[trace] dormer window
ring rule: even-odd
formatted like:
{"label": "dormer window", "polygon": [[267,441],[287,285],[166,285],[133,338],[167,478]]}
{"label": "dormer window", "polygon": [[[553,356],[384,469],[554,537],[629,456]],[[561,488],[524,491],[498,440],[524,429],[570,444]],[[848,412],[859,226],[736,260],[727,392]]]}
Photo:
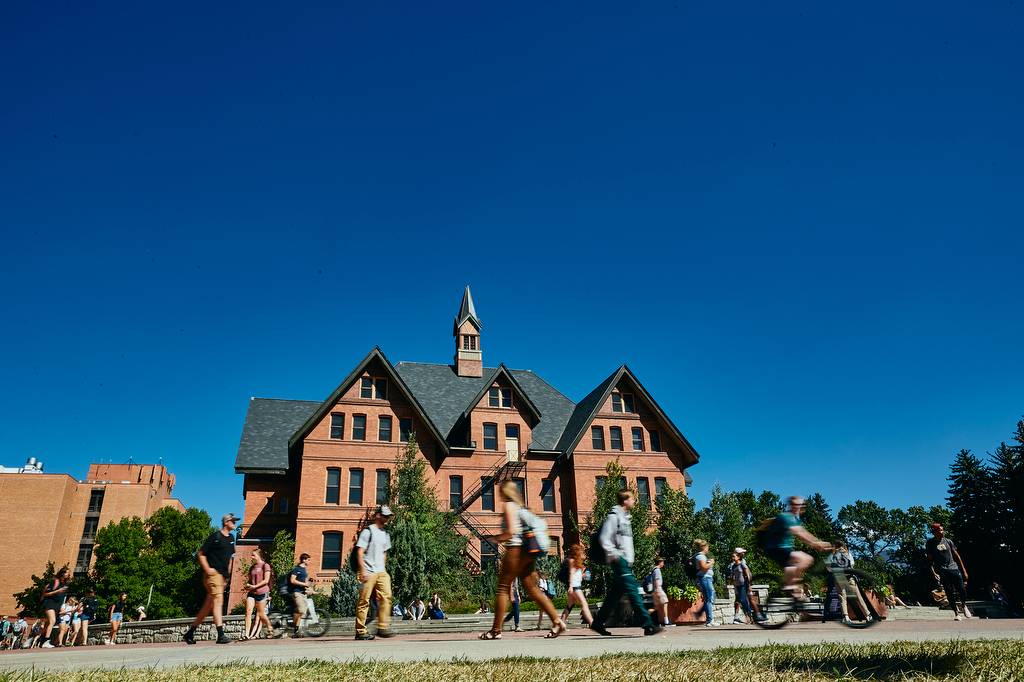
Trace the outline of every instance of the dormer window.
{"label": "dormer window", "polygon": [[500,408],[512,408],[512,388],[503,388],[495,386],[489,389],[489,398],[488,403],[489,407]]}
{"label": "dormer window", "polygon": [[366,399],[386,400],[388,391],[388,379],[379,377],[363,377],[361,380],[360,397]]}
{"label": "dormer window", "polygon": [[618,413],[623,412],[622,397],[620,393],[614,392],[611,397],[612,397],[612,411]]}

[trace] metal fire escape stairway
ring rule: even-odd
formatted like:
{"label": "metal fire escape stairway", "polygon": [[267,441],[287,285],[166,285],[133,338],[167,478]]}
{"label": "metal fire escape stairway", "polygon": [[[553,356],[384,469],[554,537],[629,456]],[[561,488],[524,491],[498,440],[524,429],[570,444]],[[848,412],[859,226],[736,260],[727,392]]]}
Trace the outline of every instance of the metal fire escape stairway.
{"label": "metal fire escape stairway", "polygon": [[[506,481],[520,476],[525,471],[526,463],[517,457],[514,461],[507,454],[502,456],[495,465],[476,481],[475,485],[463,496],[461,504],[451,510],[474,537],[481,541],[490,541],[491,536],[487,534],[483,523],[468,511],[469,507],[489,489],[492,491]],[[479,571],[482,566],[482,558],[479,550],[475,543],[469,542],[466,550],[471,570]]]}

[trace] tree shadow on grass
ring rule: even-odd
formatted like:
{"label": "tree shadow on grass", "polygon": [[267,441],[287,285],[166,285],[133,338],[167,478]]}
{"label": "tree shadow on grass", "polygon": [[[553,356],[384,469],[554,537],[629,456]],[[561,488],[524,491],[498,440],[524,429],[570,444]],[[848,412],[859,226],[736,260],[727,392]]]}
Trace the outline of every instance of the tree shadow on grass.
{"label": "tree shadow on grass", "polygon": [[869,654],[828,656],[818,659],[809,659],[778,660],[774,661],[774,668],[779,672],[793,672],[824,673],[841,679],[846,678],[872,680],[902,679],[909,674],[926,674],[938,677],[947,677],[963,671],[969,658],[961,652],[950,652],[937,655],[914,654],[904,655]]}

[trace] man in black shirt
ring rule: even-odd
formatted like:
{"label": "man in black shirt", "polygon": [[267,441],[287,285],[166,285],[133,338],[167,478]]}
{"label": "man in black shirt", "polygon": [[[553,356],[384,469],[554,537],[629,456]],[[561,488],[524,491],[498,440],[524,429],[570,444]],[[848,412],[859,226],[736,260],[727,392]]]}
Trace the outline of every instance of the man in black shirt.
{"label": "man in black shirt", "polygon": [[300,624],[308,609],[308,603],[306,593],[309,586],[308,577],[308,563],[311,556],[307,553],[301,553],[298,563],[291,571],[289,577],[289,587],[294,605],[293,618],[294,637],[300,637]]}
{"label": "man in black shirt", "polygon": [[[926,553],[935,578],[942,586],[955,616],[955,620],[960,621],[964,616],[971,618],[966,602],[966,586],[968,575],[961,558],[953,541],[945,537],[942,525],[934,522],[931,526],[933,537],[928,539],[926,546]],[[957,602],[959,602],[963,615],[957,610]]]}
{"label": "man in black shirt", "polygon": [[231,575],[231,563],[234,553],[234,543],[232,533],[240,519],[232,514],[227,514],[222,517],[222,528],[210,535],[198,551],[198,559],[204,573],[204,582],[207,592],[205,600],[195,619],[186,632],[183,639],[187,644],[195,644],[195,630],[211,612],[218,633],[217,644],[226,644],[232,641],[225,635],[223,625],[223,607],[225,589]]}

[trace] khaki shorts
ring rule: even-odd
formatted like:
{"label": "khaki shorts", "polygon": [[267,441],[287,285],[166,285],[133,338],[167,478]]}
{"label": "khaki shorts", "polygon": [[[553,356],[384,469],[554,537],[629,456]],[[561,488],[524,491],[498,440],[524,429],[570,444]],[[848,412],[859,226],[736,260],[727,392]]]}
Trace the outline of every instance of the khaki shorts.
{"label": "khaki shorts", "polygon": [[204,578],[204,584],[208,593],[213,597],[223,596],[226,583],[224,576],[218,572],[213,575],[206,575]]}
{"label": "khaki shorts", "polygon": [[657,606],[668,604],[669,600],[665,591],[660,589],[653,591],[653,603]]}
{"label": "khaki shorts", "polygon": [[307,594],[296,592],[292,594],[295,607],[294,613],[298,613],[300,617],[305,616],[308,609],[307,598]]}

